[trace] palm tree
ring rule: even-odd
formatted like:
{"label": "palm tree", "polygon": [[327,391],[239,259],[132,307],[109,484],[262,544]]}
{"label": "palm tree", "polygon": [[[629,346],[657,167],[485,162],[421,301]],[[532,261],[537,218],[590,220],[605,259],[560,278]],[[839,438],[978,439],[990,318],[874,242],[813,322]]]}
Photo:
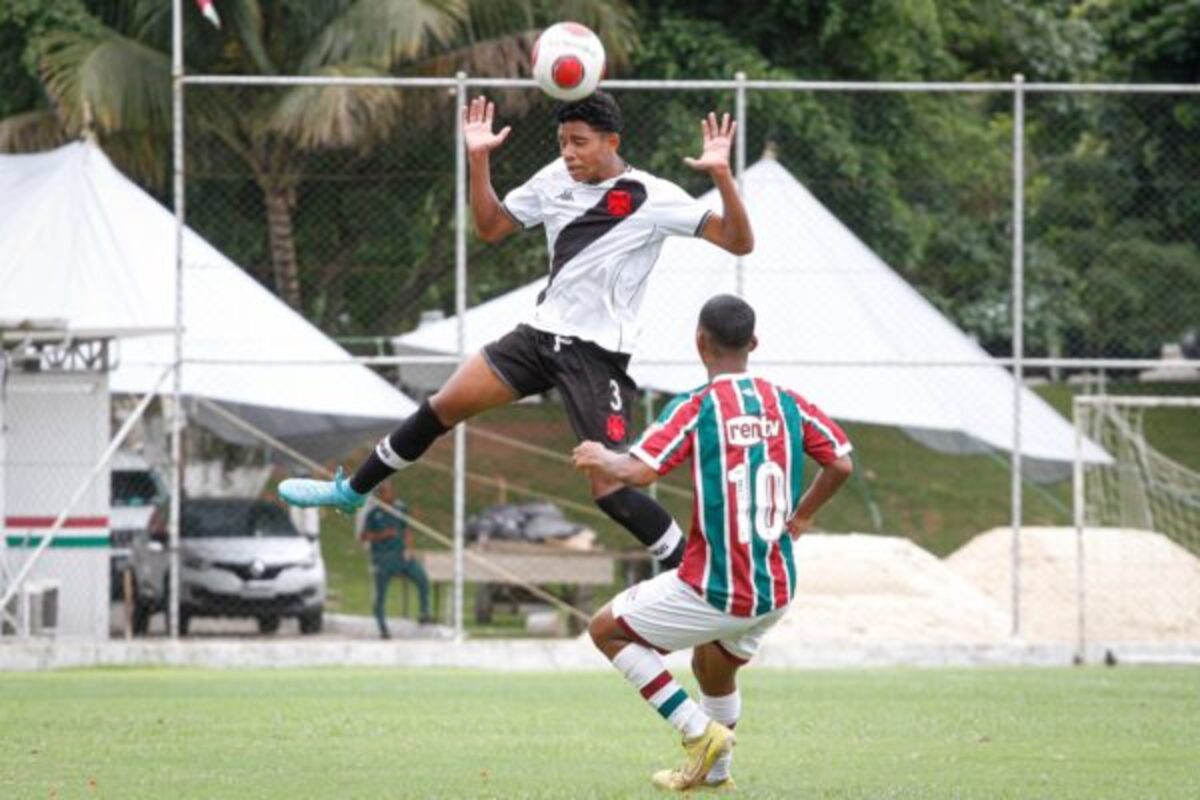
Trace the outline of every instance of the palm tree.
{"label": "palm tree", "polygon": [[[558,19],[574,19],[589,25],[603,38],[613,66],[622,65],[635,40],[632,12],[622,0],[326,0],[214,0],[224,27],[213,30],[190,1],[185,4],[186,57],[190,73],[329,76],[446,75],[461,69],[476,75],[527,75],[529,47],[539,27]],[[148,184],[163,186],[167,173],[171,114],[170,75],[170,4],[159,0],[71,0],[70,27],[33,32],[30,47],[47,105],[0,120],[0,151],[46,150],[90,128],[119,167]],[[404,93],[381,88],[300,86],[274,91],[239,89],[220,94],[194,92],[188,96],[189,126],[195,125],[243,162],[263,196],[273,283],[280,297],[297,309],[302,301],[292,217],[307,155],[325,149],[353,148],[365,152],[392,132],[403,117],[407,123],[429,112]],[[45,6],[62,16],[63,0],[45,0]]]}

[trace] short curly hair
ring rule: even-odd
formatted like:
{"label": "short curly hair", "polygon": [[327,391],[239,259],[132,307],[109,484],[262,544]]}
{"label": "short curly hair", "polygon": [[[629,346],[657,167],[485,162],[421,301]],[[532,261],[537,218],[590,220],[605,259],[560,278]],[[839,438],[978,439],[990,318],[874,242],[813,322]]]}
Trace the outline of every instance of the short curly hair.
{"label": "short curly hair", "polygon": [[581,121],[600,132],[621,134],[623,127],[623,122],[621,110],[615,99],[605,91],[598,91],[580,100],[561,104],[556,108],[555,116],[559,124],[571,121]]}

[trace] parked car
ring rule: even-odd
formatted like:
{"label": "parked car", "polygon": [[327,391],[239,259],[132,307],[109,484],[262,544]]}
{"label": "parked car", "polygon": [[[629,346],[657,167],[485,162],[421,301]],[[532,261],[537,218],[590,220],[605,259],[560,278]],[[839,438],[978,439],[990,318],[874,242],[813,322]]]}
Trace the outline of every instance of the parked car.
{"label": "parked car", "polygon": [[[326,593],[326,573],[317,537],[300,534],[285,510],[269,502],[252,499],[185,499],[181,507],[180,574],[180,634],[186,634],[191,620],[197,617],[254,617],[261,633],[277,632],[282,617],[297,617],[301,633],[312,634],[321,630]],[[138,590],[134,616],[135,631],[144,632],[151,614],[168,609],[169,565],[163,536],[134,539],[133,560]]]}
{"label": "parked car", "polygon": [[168,493],[161,479],[144,457],[134,452],[118,451],[114,456],[110,465],[111,478],[110,485],[110,595],[112,600],[121,600],[124,596],[124,572],[129,567],[133,542],[139,536],[145,539],[156,533],[165,534],[169,514]]}

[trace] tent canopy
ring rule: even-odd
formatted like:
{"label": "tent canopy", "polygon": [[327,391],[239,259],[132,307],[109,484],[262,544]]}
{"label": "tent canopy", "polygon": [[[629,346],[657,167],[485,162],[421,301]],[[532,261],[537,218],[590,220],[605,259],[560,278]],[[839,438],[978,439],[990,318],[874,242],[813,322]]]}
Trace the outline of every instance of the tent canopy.
{"label": "tent canopy", "polygon": [[[173,336],[162,332],[174,328],[176,231],[174,215],[124,176],[92,142],[78,142],[41,154],[0,157],[0,319],[61,319],[71,331],[121,329],[135,335],[119,340],[118,362],[110,381],[113,392],[139,394],[149,391],[174,357]],[[333,457],[388,429],[415,407],[411,400],[366,367],[354,363],[348,353],[190,229],[183,230],[184,278],[183,392],[187,397],[214,400],[268,433],[319,459]],[[245,443],[250,437],[199,406],[195,418],[225,438]],[[317,367],[299,362],[331,362]]]}
{"label": "tent canopy", "polygon": [[[704,383],[707,377],[694,349],[694,332],[700,308],[714,294],[739,292],[757,309],[759,346],[751,358],[751,370],[804,394],[838,419],[899,427],[928,446],[945,452],[970,453],[1012,449],[1014,381],[1013,377],[866,246],[778,162],[766,157],[744,172],[743,195],[755,230],[756,247],[739,268],[736,257],[699,239],[670,238],[653,273],[641,311],[642,335],[631,366],[631,376],[643,387],[675,394]],[[1063,477],[1074,457],[1073,426],[1033,392],[1021,388],[1021,446],[1030,478]],[[466,312],[467,349],[476,350],[531,314],[542,280],[503,295]],[[454,352],[458,320],[451,318],[425,325],[396,339],[397,346],[409,351]],[[1084,453],[1088,461],[1107,460],[1105,454],[1089,442]],[[719,211],[720,197],[714,189],[700,200]],[[932,366],[930,362],[980,364],[976,366]]]}

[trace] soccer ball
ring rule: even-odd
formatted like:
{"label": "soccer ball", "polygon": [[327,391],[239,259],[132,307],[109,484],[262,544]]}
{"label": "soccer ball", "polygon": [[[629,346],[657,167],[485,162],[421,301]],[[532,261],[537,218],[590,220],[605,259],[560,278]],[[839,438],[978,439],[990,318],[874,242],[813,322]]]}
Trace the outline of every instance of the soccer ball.
{"label": "soccer ball", "polygon": [[579,100],[594,92],[604,72],[606,59],[603,45],[595,33],[585,26],[574,22],[563,22],[551,26],[543,31],[534,44],[532,54],[532,72],[541,89],[552,97],[565,101]]}

